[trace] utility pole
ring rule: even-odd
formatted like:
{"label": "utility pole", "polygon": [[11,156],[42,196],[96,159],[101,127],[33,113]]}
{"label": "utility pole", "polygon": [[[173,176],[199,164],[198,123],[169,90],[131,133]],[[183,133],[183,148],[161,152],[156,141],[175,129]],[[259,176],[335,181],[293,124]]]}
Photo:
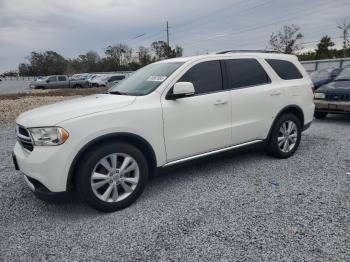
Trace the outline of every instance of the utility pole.
{"label": "utility pole", "polygon": [[170,46],[169,43],[169,27],[168,22],[167,20],[166,25],[167,38],[167,42],[168,46]]}

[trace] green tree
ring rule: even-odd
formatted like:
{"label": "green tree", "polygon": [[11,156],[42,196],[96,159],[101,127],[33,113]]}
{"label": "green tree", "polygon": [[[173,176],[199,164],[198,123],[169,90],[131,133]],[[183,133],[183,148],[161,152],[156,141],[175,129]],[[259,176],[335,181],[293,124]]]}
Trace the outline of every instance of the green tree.
{"label": "green tree", "polygon": [[291,54],[302,49],[302,45],[301,45],[300,41],[303,37],[303,36],[300,32],[300,27],[292,24],[293,25],[284,25],[281,30],[278,31],[271,34],[269,43],[270,43],[271,48],[276,51],[288,54]]}
{"label": "green tree", "polygon": [[327,34],[326,36],[323,36],[318,44],[317,43],[316,56],[318,58],[331,58],[332,56],[332,50],[330,50],[330,47],[332,47],[335,45],[333,41],[332,43],[331,36],[330,38]]}
{"label": "green tree", "polygon": [[183,50],[183,48],[179,46],[176,46],[175,49],[172,49],[166,42],[162,41],[156,41],[151,44],[151,47],[154,52],[155,52],[157,60],[159,60],[171,58],[178,57],[182,56]]}
{"label": "green tree", "polygon": [[56,52],[52,51],[47,51],[43,52],[32,52],[29,57],[26,58],[27,62],[19,64],[19,70],[20,74],[37,75],[44,75],[63,74],[66,72],[68,61],[61,55]]}
{"label": "green tree", "polygon": [[105,50],[106,59],[109,60],[108,64],[113,67],[113,70],[120,70],[123,66],[125,67],[130,61],[131,63],[132,53],[132,49],[126,45],[122,44],[112,46],[108,46]]}
{"label": "green tree", "polygon": [[151,56],[149,48],[142,46],[141,45],[138,49],[137,53],[138,55],[138,59],[141,66],[144,66],[152,62],[152,56]]}

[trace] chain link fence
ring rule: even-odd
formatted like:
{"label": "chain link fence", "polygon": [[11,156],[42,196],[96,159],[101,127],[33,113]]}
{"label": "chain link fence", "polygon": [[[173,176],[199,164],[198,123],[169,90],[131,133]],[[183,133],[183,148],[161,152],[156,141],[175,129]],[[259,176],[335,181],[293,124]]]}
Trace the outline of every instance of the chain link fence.
{"label": "chain link fence", "polygon": [[306,70],[306,71],[310,73],[321,69],[332,68],[343,68],[347,66],[350,66],[350,58],[337,58],[335,59],[313,60],[307,61],[301,61],[301,63],[304,67]]}

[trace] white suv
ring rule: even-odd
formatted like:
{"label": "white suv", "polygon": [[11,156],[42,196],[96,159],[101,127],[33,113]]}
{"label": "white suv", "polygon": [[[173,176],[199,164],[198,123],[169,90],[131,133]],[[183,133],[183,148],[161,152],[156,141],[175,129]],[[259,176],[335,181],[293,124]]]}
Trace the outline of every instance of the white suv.
{"label": "white suv", "polygon": [[22,114],[17,119],[17,142],[14,149],[13,159],[16,167],[24,173],[24,178],[31,189],[40,197],[59,195],[76,189],[83,200],[96,209],[104,211],[114,211],[128,206],[140,196],[150,175],[156,172],[157,168],[169,166],[190,160],[229,150],[262,143],[270,154],[279,158],[287,158],[294,154],[300,142],[302,131],[309,127],[313,119],[314,109],[312,83],[307,74],[295,56],[290,55],[253,52],[238,52],[171,59],[151,64],[137,71],[133,75],[111,88],[107,94],[92,95],[38,108]]}

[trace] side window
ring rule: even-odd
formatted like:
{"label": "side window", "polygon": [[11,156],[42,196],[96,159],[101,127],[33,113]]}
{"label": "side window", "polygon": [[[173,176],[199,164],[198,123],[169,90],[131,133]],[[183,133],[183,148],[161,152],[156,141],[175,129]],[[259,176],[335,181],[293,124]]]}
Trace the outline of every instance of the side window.
{"label": "side window", "polygon": [[267,63],[271,66],[278,75],[281,78],[285,80],[299,79],[303,78],[302,74],[300,72],[294,64],[290,62],[285,60],[271,59],[266,59]]}
{"label": "side window", "polygon": [[56,76],[52,76],[48,78],[49,82],[56,82],[57,81],[57,77]]}
{"label": "side window", "polygon": [[117,81],[121,80],[125,78],[125,76],[119,75],[117,76],[112,76],[108,81],[108,82]]}
{"label": "side window", "polygon": [[119,75],[121,76],[116,76],[116,80],[122,80],[126,77],[123,75]]}
{"label": "side window", "polygon": [[58,81],[66,81],[67,80],[65,76],[58,76]]}
{"label": "side window", "polygon": [[194,86],[195,90],[195,94],[201,94],[219,91],[223,89],[222,86],[222,81],[221,66],[219,61],[206,61],[208,62],[203,62],[196,65],[189,69],[177,82],[191,82]]}
{"label": "side window", "polygon": [[229,88],[238,88],[259,85],[266,84],[271,82],[270,79],[264,69],[256,59],[234,59],[230,60],[225,60],[226,67],[229,78]]}

